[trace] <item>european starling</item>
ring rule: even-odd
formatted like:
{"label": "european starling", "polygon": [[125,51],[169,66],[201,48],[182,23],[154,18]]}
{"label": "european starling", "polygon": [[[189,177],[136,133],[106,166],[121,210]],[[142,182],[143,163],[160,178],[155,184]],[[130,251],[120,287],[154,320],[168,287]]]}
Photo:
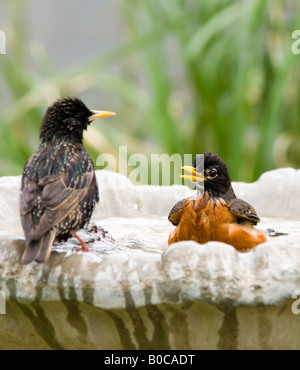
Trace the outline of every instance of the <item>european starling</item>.
{"label": "european starling", "polygon": [[47,261],[50,255],[52,246],[54,241],[65,241],[71,236],[77,238],[81,243],[83,250],[88,250],[87,245],[76,236],[75,232],[83,227],[90,219],[95,206],[99,199],[99,193],[93,163],[82,143],[84,131],[92,121],[98,118],[114,115],[115,113],[104,111],[90,111],[80,99],[73,97],[66,97],[58,100],[48,108],[44,116],[40,131],[41,142],[36,152],[30,157],[25,165],[21,181],[20,208],[21,222],[24,230],[26,247],[22,259],[22,263],[26,264],[34,260],[41,263]]}
{"label": "european starling", "polygon": [[244,251],[249,250],[258,244],[268,241],[266,235],[252,227],[260,221],[254,208],[246,202],[237,198],[232,187],[227,165],[222,161],[220,157],[211,153],[205,153],[196,157],[192,167],[182,167],[192,175],[182,175],[181,177],[190,179],[196,183],[197,194],[194,199],[180,201],[173,207],[169,214],[169,221],[177,227],[169,237],[169,244],[184,240],[193,240],[200,243],[205,243],[209,241],[220,241],[233,245],[237,250]]}

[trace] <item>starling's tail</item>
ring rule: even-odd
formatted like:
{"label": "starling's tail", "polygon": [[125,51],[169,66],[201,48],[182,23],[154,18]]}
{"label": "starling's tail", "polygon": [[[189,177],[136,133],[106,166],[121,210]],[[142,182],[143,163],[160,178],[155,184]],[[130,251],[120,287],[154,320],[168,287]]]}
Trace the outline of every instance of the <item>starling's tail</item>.
{"label": "starling's tail", "polygon": [[33,240],[28,243],[28,245],[26,242],[26,248],[24,252],[21,260],[22,264],[26,264],[29,263],[34,260],[40,263],[45,262],[46,262],[49,257],[51,252],[51,248],[54,241],[56,235],[56,231],[55,230],[51,230],[45,234],[38,240]]}

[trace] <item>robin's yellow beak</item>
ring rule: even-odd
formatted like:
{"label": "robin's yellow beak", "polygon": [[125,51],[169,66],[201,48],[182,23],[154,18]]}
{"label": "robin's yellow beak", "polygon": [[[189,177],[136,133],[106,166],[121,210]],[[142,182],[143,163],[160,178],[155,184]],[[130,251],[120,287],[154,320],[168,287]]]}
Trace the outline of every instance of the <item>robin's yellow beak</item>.
{"label": "robin's yellow beak", "polygon": [[193,181],[205,181],[206,179],[204,175],[196,171],[194,167],[190,166],[184,166],[180,168],[182,168],[192,174],[190,175],[180,175],[180,177],[185,179],[189,179]]}
{"label": "robin's yellow beak", "polygon": [[99,118],[111,116],[116,115],[116,113],[108,111],[99,111],[95,110],[91,112],[94,113],[89,117],[89,121],[92,121]]}

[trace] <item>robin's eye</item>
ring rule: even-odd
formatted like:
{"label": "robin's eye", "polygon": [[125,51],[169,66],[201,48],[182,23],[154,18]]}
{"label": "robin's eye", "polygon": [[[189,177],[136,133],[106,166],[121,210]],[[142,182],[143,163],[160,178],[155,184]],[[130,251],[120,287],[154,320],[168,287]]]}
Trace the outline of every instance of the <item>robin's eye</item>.
{"label": "robin's eye", "polygon": [[217,170],[215,169],[213,169],[209,172],[208,177],[210,179],[212,179],[216,177],[217,175]]}

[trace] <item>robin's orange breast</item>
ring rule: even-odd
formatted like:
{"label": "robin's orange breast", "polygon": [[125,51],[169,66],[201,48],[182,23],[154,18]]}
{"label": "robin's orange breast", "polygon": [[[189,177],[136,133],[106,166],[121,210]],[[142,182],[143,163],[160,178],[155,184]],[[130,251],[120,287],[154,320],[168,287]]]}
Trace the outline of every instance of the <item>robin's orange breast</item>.
{"label": "robin's orange breast", "polygon": [[202,198],[194,200],[185,200],[183,206],[182,214],[179,224],[174,231],[170,233],[168,245],[179,241],[188,240],[192,240],[202,244],[211,241],[220,241],[231,245],[239,251],[247,251],[259,244],[268,240],[265,234],[256,230],[250,222],[238,223],[235,215],[229,211],[225,201],[222,199],[216,200],[209,197],[206,193]]}

